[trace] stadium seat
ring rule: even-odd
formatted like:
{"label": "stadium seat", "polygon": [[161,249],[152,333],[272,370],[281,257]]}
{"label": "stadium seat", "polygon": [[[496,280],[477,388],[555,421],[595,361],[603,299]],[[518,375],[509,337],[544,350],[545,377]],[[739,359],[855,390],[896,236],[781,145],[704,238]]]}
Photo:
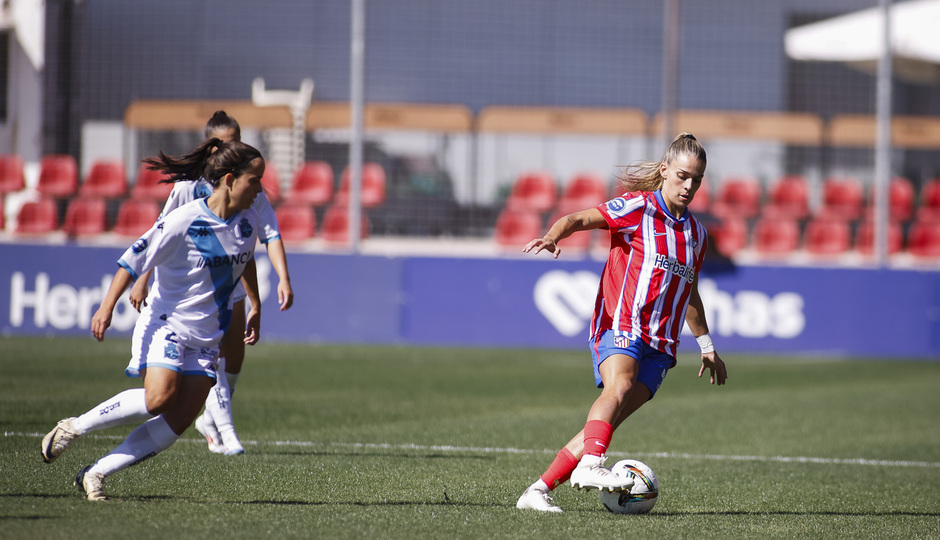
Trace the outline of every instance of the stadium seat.
{"label": "stadium seat", "polygon": [[864,207],[864,191],[860,182],[854,178],[828,178],[823,182],[822,210],[828,217],[850,220],[856,220],[860,218]]}
{"label": "stadium seat", "polygon": [[608,185],[601,176],[593,173],[582,173],[573,177],[563,189],[558,205],[565,214],[594,207],[606,201],[608,193]]}
{"label": "stadium seat", "polygon": [[21,157],[14,154],[0,155],[0,195],[21,190],[25,188],[24,170],[24,164]]}
{"label": "stadium seat", "polygon": [[[907,178],[894,177],[889,184],[889,189],[888,214],[891,220],[904,222],[909,220],[913,217],[915,197],[913,185]],[[865,219],[874,219],[874,211],[875,199],[873,186],[868,205],[866,208]]]}
{"label": "stadium seat", "polygon": [[754,248],[757,253],[764,255],[787,255],[799,248],[800,236],[800,230],[797,220],[762,217],[754,225]]}
{"label": "stadium seat", "polygon": [[308,161],[295,172],[289,192],[288,199],[291,203],[301,203],[316,206],[322,206],[327,204],[331,201],[334,191],[334,176],[332,168],[326,161]]}
{"label": "stadium seat", "polygon": [[763,216],[779,218],[787,218],[799,220],[805,219],[809,214],[809,194],[805,178],[797,175],[791,175],[780,178],[769,190],[767,203],[764,208]]}
{"label": "stadium seat", "polygon": [[929,258],[940,258],[940,222],[932,221],[915,221],[911,226],[908,236],[908,251],[912,254],[918,257]]}
{"label": "stadium seat", "polygon": [[[349,243],[350,237],[348,207],[341,204],[334,204],[327,209],[324,215],[322,226],[322,237],[326,242],[333,243]],[[361,217],[360,232],[360,238],[367,238],[369,234],[370,223],[364,213]]]}
{"label": "stadium seat", "polygon": [[25,234],[45,234],[55,231],[58,227],[57,209],[55,201],[49,198],[42,198],[37,201],[33,201],[27,202],[20,208],[15,229],[15,232]]}
{"label": "stadium seat", "polygon": [[79,189],[79,197],[92,197],[115,198],[123,197],[127,192],[127,180],[123,163],[118,160],[99,160],[94,163]]}
{"label": "stadium seat", "polygon": [[313,207],[306,203],[286,202],[276,206],[275,212],[281,237],[284,242],[302,242],[314,237],[316,230],[316,216]]}
{"label": "stadium seat", "polygon": [[755,217],[760,212],[762,193],[762,189],[758,180],[748,177],[732,177],[726,179],[718,185],[714,200],[711,205],[711,213],[718,218],[738,218],[749,219]]}
{"label": "stadium seat", "polygon": [[[361,203],[363,207],[369,208],[378,206],[385,202],[386,188],[386,177],[385,172],[381,165],[374,163],[364,163],[362,169],[361,188]],[[340,189],[335,202],[340,205],[344,205],[348,204],[349,198],[349,168],[347,167],[342,173]]]}
{"label": "stadium seat", "polygon": [[133,237],[138,237],[151,228],[158,218],[162,210],[161,206],[155,201],[151,199],[127,199],[121,203],[118,209],[113,232],[119,235]]}
{"label": "stadium seat", "polygon": [[940,178],[934,178],[925,182],[921,190],[921,194],[916,217],[917,221],[940,221]]}
{"label": "stadium seat", "polygon": [[747,247],[749,232],[747,223],[743,218],[724,218],[713,230],[709,230],[709,235],[714,243],[717,251],[726,257],[732,257],[739,251]]}
{"label": "stadium seat", "polygon": [[271,204],[274,205],[280,201],[281,195],[281,189],[279,172],[274,164],[270,161],[267,161],[265,167],[265,171],[262,178],[262,185],[266,196]]}
{"label": "stadium seat", "polygon": [[[874,223],[870,220],[863,220],[859,225],[856,232],[855,245],[856,250],[865,255],[870,255],[874,253]],[[903,241],[903,231],[899,222],[890,222],[889,225],[887,241],[887,248],[888,254],[894,254],[902,251]]]}
{"label": "stadium seat", "polygon": [[69,201],[65,215],[62,230],[71,236],[92,236],[105,232],[107,223],[106,219],[107,211],[104,199],[93,197],[79,197]]}
{"label": "stadium seat", "polygon": [[806,251],[814,255],[832,255],[843,254],[851,249],[851,233],[849,222],[845,220],[832,218],[822,215],[813,218],[807,223],[804,238],[804,246]]}
{"label": "stadium seat", "polygon": [[75,159],[69,155],[50,155],[42,158],[40,165],[40,174],[37,185],[37,189],[42,196],[59,198],[70,197],[76,193],[78,186],[77,165]]}
{"label": "stadium seat", "polygon": [[154,200],[163,203],[169,196],[174,184],[167,182],[161,182],[161,180],[168,177],[164,173],[148,169],[145,164],[141,164],[138,170],[136,181],[131,191],[131,198],[143,200]]}
{"label": "stadium seat", "polygon": [[499,215],[496,222],[494,236],[495,241],[499,246],[522,249],[528,242],[543,235],[541,217],[535,211],[527,210],[517,210],[505,208]]}
{"label": "stadium seat", "polygon": [[506,208],[515,211],[529,211],[541,213],[546,212],[554,208],[557,201],[557,187],[554,179],[548,172],[534,171],[522,174],[515,180],[506,202]]}

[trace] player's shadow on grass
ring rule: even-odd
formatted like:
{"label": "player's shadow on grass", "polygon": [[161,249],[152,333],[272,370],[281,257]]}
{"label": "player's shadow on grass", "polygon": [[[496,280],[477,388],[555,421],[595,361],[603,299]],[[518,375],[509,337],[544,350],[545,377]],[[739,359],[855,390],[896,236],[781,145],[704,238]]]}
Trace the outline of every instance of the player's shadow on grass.
{"label": "player's shadow on grass", "polygon": [[266,455],[274,455],[298,457],[335,457],[374,458],[430,459],[457,459],[464,460],[468,459],[485,460],[491,460],[496,459],[492,456],[442,453],[415,454],[398,452],[394,453],[378,451],[372,452],[364,452],[359,450],[353,451],[284,451],[262,452]]}
{"label": "player's shadow on grass", "polygon": [[282,501],[275,501],[256,500],[236,502],[232,504],[301,506],[346,507],[450,507],[473,508],[502,508],[506,505],[496,504],[472,503],[456,501],[375,501],[298,501],[294,500]]}
{"label": "player's shadow on grass", "polygon": [[670,517],[703,516],[769,516],[773,515],[788,516],[829,516],[852,517],[872,517],[876,516],[883,517],[899,516],[910,517],[940,517],[940,513],[936,512],[879,511],[867,512],[818,511],[712,511],[690,512],[670,512],[651,512],[648,516],[653,517],[657,516]]}

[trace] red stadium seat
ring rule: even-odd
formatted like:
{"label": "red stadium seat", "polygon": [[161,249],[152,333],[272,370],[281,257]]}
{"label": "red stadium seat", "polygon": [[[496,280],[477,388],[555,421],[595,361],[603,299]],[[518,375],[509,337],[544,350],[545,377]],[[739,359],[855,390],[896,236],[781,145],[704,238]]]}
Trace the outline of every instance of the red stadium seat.
{"label": "red stadium seat", "polygon": [[499,215],[495,226],[494,239],[499,246],[522,249],[528,242],[543,235],[541,217],[535,211],[517,210],[506,208]]}
{"label": "red stadium seat", "polygon": [[334,191],[334,176],[332,168],[326,161],[308,161],[295,172],[289,193],[288,198],[291,203],[301,203],[316,206],[322,206],[327,204],[331,201]]}
{"label": "red stadium seat", "polygon": [[160,182],[164,179],[169,177],[161,172],[148,169],[145,164],[141,164],[137,173],[137,179],[131,191],[131,197],[135,199],[150,200],[164,202],[169,196],[174,184],[169,182]]}
{"label": "red stadium seat", "polygon": [[118,209],[113,232],[120,235],[138,237],[151,228],[158,218],[162,210],[161,206],[155,201],[151,199],[129,199],[122,202]]}
{"label": "red stadium seat", "polygon": [[[907,178],[894,177],[889,184],[889,199],[888,204],[889,218],[894,221],[907,221],[913,217],[914,209],[915,195],[913,185]],[[872,193],[866,211],[865,215],[867,219],[873,219],[875,199],[874,192],[874,187],[872,187]]]}
{"label": "red stadium seat", "polygon": [[24,204],[19,211],[15,232],[25,234],[45,234],[55,231],[58,227],[57,209],[55,201],[49,198],[43,198],[37,201],[31,201]]}
{"label": "red stadium seat", "polygon": [[123,163],[118,160],[101,160],[95,162],[79,189],[79,195],[83,197],[92,197],[115,198],[123,197],[127,192],[127,180]]}
{"label": "red stadium seat", "polygon": [[763,255],[787,255],[799,248],[800,234],[799,225],[795,220],[785,219],[778,219],[765,217],[757,220],[754,227],[754,250]]}
{"label": "red stadium seat", "polygon": [[272,162],[268,161],[265,166],[265,171],[262,178],[262,185],[266,196],[271,204],[273,205],[280,201],[281,195],[281,190],[279,172]]}
{"label": "red stadium seat", "polygon": [[555,206],[557,199],[557,189],[554,178],[547,172],[536,171],[522,174],[517,178],[512,187],[506,203],[506,208],[516,211],[531,211],[540,213],[549,211]]}
{"label": "red stadium seat", "polygon": [[21,190],[25,188],[24,170],[24,164],[21,157],[13,154],[7,155],[0,155],[0,195]]}
{"label": "red stadium seat", "polygon": [[935,178],[925,182],[921,191],[920,202],[918,206],[916,219],[919,221],[940,221],[940,178]]}
{"label": "red stadium seat", "polygon": [[[322,226],[322,237],[326,242],[333,243],[347,243],[350,241],[349,212],[347,206],[340,204],[335,204],[326,210]],[[370,223],[364,213],[361,217],[360,232],[360,238],[367,238],[369,233]]]}
{"label": "red stadium seat", "polygon": [[608,185],[601,176],[593,173],[582,173],[573,177],[564,188],[559,203],[559,208],[568,213],[594,207],[606,201],[608,193]]}
{"label": "red stadium seat", "polygon": [[711,205],[711,213],[720,218],[729,218],[733,217],[747,219],[757,216],[761,207],[762,189],[760,184],[756,179],[748,177],[733,177],[726,179],[718,185],[715,198]]}
{"label": "red stadium seat", "polygon": [[860,219],[864,206],[864,191],[860,182],[854,178],[827,178],[823,183],[822,210],[828,217],[850,220]]}
{"label": "red stadium seat", "polygon": [[[874,253],[874,223],[870,220],[863,220],[859,225],[856,233],[855,246],[856,250],[865,255],[870,255]],[[903,233],[902,228],[899,222],[890,222],[888,230],[887,245],[888,254],[894,254],[902,251],[903,239]]]}
{"label": "red stadium seat", "polygon": [[747,247],[749,233],[748,226],[745,220],[740,218],[725,218],[715,227],[709,231],[709,235],[713,240],[716,250],[726,257],[732,257],[739,251]]}
{"label": "red stadium seat", "polygon": [[851,232],[849,224],[846,220],[836,219],[823,215],[811,219],[807,224],[805,232],[804,245],[807,252],[816,255],[833,255],[845,253],[851,249]]}
{"label": "red stadium seat", "polygon": [[767,204],[764,209],[763,215],[768,216],[801,220],[809,216],[809,193],[805,178],[801,176],[793,175],[783,177],[769,189]]}
{"label": "red stadium seat", "polygon": [[280,204],[276,207],[275,212],[281,237],[284,242],[302,242],[314,237],[316,230],[316,217],[314,209],[309,204],[303,203],[288,202]]}
{"label": "red stadium seat", "polygon": [[928,221],[915,221],[911,226],[908,237],[908,251],[912,254],[918,257],[929,258],[940,258],[940,222]]}
{"label": "red stadium seat", "polygon": [[[361,203],[363,207],[369,208],[378,206],[385,202],[386,188],[386,177],[385,172],[381,165],[374,163],[364,163],[362,168],[361,189]],[[335,203],[344,205],[348,204],[349,198],[349,168],[347,167],[342,173],[340,189]]]}
{"label": "red stadium seat", "polygon": [[71,200],[68,204],[63,225],[63,231],[72,236],[91,236],[103,233],[106,229],[106,205],[104,199],[98,198],[79,197]]}
{"label": "red stadium seat", "polygon": [[50,155],[42,158],[40,165],[40,174],[37,185],[37,189],[42,196],[59,198],[70,197],[76,193],[78,186],[77,163],[71,155]]}

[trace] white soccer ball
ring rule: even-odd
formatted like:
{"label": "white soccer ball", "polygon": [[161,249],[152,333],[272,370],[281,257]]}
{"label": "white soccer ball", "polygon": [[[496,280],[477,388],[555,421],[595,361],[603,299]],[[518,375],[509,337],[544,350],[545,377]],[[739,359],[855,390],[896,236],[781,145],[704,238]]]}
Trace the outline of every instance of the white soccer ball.
{"label": "white soccer ball", "polygon": [[659,485],[657,477],[650,467],[640,461],[628,459],[619,461],[612,466],[610,470],[619,476],[633,478],[634,483],[629,492],[613,492],[601,491],[600,497],[603,504],[610,512],[618,514],[644,514],[649,512],[655,505],[658,497]]}

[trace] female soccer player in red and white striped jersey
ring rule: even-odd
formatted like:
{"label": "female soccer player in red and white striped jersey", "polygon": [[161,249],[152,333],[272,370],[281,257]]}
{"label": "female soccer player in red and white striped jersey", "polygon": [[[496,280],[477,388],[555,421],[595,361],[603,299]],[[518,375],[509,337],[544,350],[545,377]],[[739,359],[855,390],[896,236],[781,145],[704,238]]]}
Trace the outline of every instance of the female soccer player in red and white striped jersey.
{"label": "female soccer player in red and white striped jersey", "polygon": [[725,385],[727,375],[725,365],[715,351],[708,330],[703,304],[698,292],[697,281],[708,239],[704,228],[687,208],[702,183],[706,166],[706,152],[690,133],[682,133],[674,139],[659,162],[643,162],[626,168],[622,181],[627,191],[621,196],[593,208],[567,215],[555,222],[544,237],[530,241],[522,251],[533,254],[545,250],[559,256],[563,239],[578,231],[602,228],[610,231],[610,252],[602,274],[591,325],[590,343],[596,383],[602,390],[589,411],[584,428],[568,442],[542,476],[525,491],[516,504],[518,508],[560,513],[548,492],[569,479],[578,489],[629,490],[633,480],[619,477],[603,466],[614,429],[656,393],[668,370],[676,364],[676,351],[683,322],[687,323],[703,351],[699,377],[709,370],[711,384]]}

